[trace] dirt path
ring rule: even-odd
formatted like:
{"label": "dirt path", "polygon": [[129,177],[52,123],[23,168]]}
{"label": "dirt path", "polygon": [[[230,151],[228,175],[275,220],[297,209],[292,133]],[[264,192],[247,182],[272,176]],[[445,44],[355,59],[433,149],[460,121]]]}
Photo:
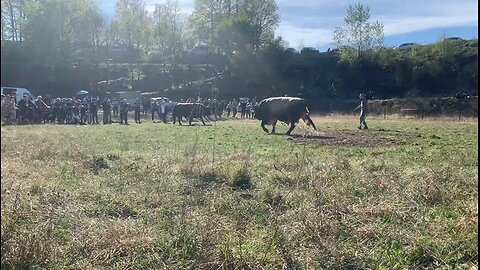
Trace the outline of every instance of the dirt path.
{"label": "dirt path", "polygon": [[[294,135],[287,138],[295,142],[303,142],[324,145],[354,146],[372,147],[385,146],[395,146],[404,144],[405,141],[394,138],[387,138],[388,135],[397,135],[393,137],[399,136],[398,132],[393,131],[397,134],[392,134],[392,131],[378,130],[329,130],[303,135]],[[400,134],[403,135],[411,136],[411,134]]]}

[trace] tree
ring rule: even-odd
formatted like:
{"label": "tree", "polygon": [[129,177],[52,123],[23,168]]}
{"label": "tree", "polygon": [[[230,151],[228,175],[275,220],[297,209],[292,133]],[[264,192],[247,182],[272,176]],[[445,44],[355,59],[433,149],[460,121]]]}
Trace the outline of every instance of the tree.
{"label": "tree", "polygon": [[155,10],[153,14],[153,34],[154,48],[158,53],[164,63],[167,62],[173,64],[177,62],[182,52],[184,35],[184,20],[180,13],[180,10],[178,4],[178,0],[167,0],[166,4],[158,4],[155,6]]}
{"label": "tree", "polygon": [[364,56],[366,52],[379,45],[383,44],[384,37],[383,30],[384,25],[377,21],[370,23],[370,8],[358,2],[355,6],[349,5],[345,19],[344,17],[345,27],[336,27],[333,38],[336,46],[340,49],[341,57],[342,59],[351,61],[360,59]]}
{"label": "tree", "polygon": [[255,26],[251,24],[245,16],[237,16],[228,19],[222,22],[217,28],[213,37],[213,43],[219,47],[229,56],[231,56],[236,53],[240,53],[242,54],[253,49],[254,42],[254,38]]}
{"label": "tree", "polygon": [[257,52],[267,46],[273,41],[274,37],[274,32],[279,23],[280,19],[278,13],[277,14],[278,7],[275,0],[244,0],[240,6],[242,14],[243,12],[249,20],[250,24],[253,25],[253,49]]}
{"label": "tree", "polygon": [[199,42],[208,44],[219,43],[218,34],[219,26],[221,31],[229,31],[240,26],[242,24],[241,28],[245,28],[248,25],[250,36],[246,39],[250,41],[252,49],[257,52],[269,45],[274,38],[274,32],[279,22],[278,8],[276,4],[275,0],[195,0],[195,9],[190,17],[189,21],[194,34]]}
{"label": "tree", "polygon": [[195,8],[193,12],[189,18],[189,23],[191,27],[191,34],[201,43],[210,43],[214,32],[218,25],[229,15],[228,10],[225,5],[226,1],[222,0],[195,0]]}
{"label": "tree", "polygon": [[151,25],[151,21],[147,11],[145,2],[142,0],[118,0],[116,4],[116,12],[114,20],[117,27],[118,25],[119,35],[123,44],[130,49],[141,49],[147,47],[150,36]]}

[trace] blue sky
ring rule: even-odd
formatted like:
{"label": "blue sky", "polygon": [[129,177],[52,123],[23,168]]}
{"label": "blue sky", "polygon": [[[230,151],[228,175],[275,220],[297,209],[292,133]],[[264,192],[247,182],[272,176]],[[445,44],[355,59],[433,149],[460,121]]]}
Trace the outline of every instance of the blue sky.
{"label": "blue sky", "polygon": [[[397,46],[402,43],[409,42],[424,44],[432,43],[444,36],[450,37],[457,36],[465,39],[478,38],[478,4],[476,0],[364,0],[360,3],[369,6],[372,21],[377,20],[384,24],[385,46]],[[322,51],[332,46],[332,33],[336,26],[342,26],[344,16],[349,5],[354,5],[360,1],[326,0],[277,0],[281,21],[277,29],[276,34],[281,36],[288,42],[289,46],[298,49],[304,47],[315,47]],[[112,15],[116,0],[96,0],[101,10],[108,15]],[[179,5],[183,13],[192,13],[194,0],[179,0]],[[165,0],[146,0],[147,8],[153,11],[155,3],[163,3]]]}

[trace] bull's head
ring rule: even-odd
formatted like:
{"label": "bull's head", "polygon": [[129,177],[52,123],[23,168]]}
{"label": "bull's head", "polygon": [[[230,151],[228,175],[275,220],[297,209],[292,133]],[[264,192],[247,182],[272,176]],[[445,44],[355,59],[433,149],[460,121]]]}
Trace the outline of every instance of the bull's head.
{"label": "bull's head", "polygon": [[255,119],[262,120],[262,110],[259,106],[258,104],[257,106],[255,106],[253,111],[254,117]]}

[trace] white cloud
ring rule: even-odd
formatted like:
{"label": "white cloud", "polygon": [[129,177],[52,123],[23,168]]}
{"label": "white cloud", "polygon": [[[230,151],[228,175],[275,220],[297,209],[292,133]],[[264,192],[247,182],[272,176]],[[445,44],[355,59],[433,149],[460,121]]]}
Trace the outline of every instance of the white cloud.
{"label": "white cloud", "polygon": [[[401,34],[437,28],[465,26],[478,26],[478,1],[464,0],[455,1],[439,0],[407,0],[401,1],[365,0],[361,2],[370,7],[370,12],[372,16],[372,21],[377,20],[384,24],[384,32],[386,37]],[[281,35],[293,47],[304,46],[323,46],[331,44],[334,27],[342,24],[347,8],[351,1],[331,0],[318,1],[314,0],[293,1],[287,0],[278,0],[282,21],[277,31],[277,35]]]}
{"label": "white cloud", "polygon": [[389,36],[393,35],[413,32],[417,31],[443,27],[466,26],[473,26],[478,25],[478,20],[476,19],[465,17],[415,17],[407,18],[387,19],[381,20],[384,24],[384,30],[385,36]]}
{"label": "white cloud", "polygon": [[277,30],[277,35],[283,36],[281,37],[290,44],[287,45],[296,49],[300,49],[303,47],[318,47],[330,44],[333,32],[331,30],[315,28],[303,28],[294,26],[288,23],[281,23]]}
{"label": "white cloud", "polygon": [[[465,26],[478,26],[478,2],[471,0],[459,0],[455,1],[447,0],[361,0],[362,3],[370,7],[370,12],[373,20],[378,20],[384,24],[385,37],[396,35],[437,28]],[[289,43],[291,47],[297,48],[301,46],[326,47],[332,43],[332,36],[334,28],[341,25],[349,5],[358,3],[358,1],[342,0],[277,0],[281,21],[276,33]],[[194,0],[177,0],[182,14],[190,14],[194,9]],[[116,0],[95,0],[102,10],[113,9]],[[153,12],[155,4],[165,3],[167,0],[146,0],[147,9]]]}

